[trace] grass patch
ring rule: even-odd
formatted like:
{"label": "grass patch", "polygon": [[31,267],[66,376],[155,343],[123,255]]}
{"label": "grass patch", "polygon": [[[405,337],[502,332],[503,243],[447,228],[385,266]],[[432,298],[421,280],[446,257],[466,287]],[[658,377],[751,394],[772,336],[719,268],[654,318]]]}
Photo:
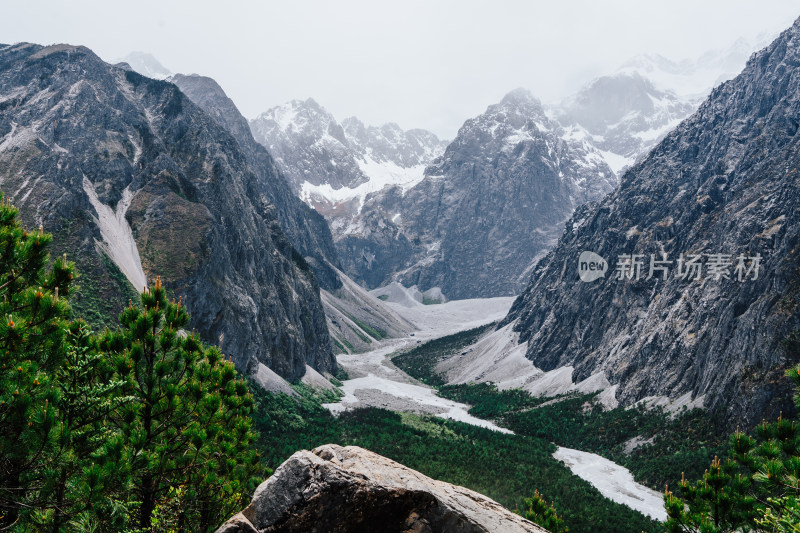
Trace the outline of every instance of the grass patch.
{"label": "grass patch", "polygon": [[338,339],[332,338],[333,343],[335,348],[334,353],[348,353],[348,349],[347,351],[345,347]]}
{"label": "grass patch", "polygon": [[347,314],[346,316],[356,324],[360,328],[365,332],[376,340],[380,340],[388,337],[388,333],[381,329],[376,327],[372,327],[362,321],[351,315]]}
{"label": "grass patch", "polygon": [[372,341],[372,339],[364,335],[364,333],[356,327],[353,326],[349,324],[346,324],[348,327],[350,329],[356,334],[361,341],[369,345]]}
{"label": "grass patch", "polygon": [[[98,267],[79,275],[76,285],[76,289],[70,299],[70,303],[73,308],[73,314],[83,318],[97,330],[108,328],[116,328],[118,324],[119,311],[130,301],[136,305],[140,304],[140,295],[117,266],[105,253],[87,260],[96,263]],[[104,269],[106,276],[102,275]]]}
{"label": "grass patch", "polygon": [[337,370],[335,375],[336,379],[337,379],[341,381],[349,380],[350,378],[346,370],[340,366],[337,366]]}

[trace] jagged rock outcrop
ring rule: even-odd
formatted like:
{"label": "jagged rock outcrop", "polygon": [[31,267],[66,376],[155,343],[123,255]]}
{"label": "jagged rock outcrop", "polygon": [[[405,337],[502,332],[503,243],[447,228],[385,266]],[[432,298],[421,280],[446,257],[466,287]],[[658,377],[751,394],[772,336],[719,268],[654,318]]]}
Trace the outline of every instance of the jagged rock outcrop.
{"label": "jagged rock outcrop", "polygon": [[383,284],[393,278],[407,286],[416,285],[423,291],[438,286],[447,298],[454,299],[518,294],[524,286],[531,264],[555,244],[564,222],[580,203],[599,198],[611,191],[617,178],[597,151],[586,143],[569,139],[559,125],[547,117],[539,101],[525,90],[515,90],[481,115],[466,122],[446,151],[425,170],[425,179],[407,191],[391,188],[368,197],[360,219],[379,216],[383,219],[378,240],[374,227],[357,218],[361,231],[353,231],[336,244],[341,249],[346,249],[356,258],[390,258],[391,250],[398,250],[404,263],[373,261],[351,266],[357,270],[353,277]]}
{"label": "jagged rock outcrop", "polygon": [[311,451],[301,451],[294,454],[276,470],[272,476],[258,487],[249,506],[218,529],[216,533],[260,533],[279,532],[292,533],[353,532],[418,533],[433,532],[462,533],[528,532],[545,533],[544,529],[510,512],[492,500],[466,488],[434,480],[389,459],[355,446],[324,445]]}
{"label": "jagged rock outcrop", "polygon": [[293,193],[286,178],[281,174],[269,152],[254,139],[247,121],[217,83],[212,79],[205,76],[176,74],[170,78],[186,95],[232,134],[244,153],[251,168],[258,178],[261,190],[275,210],[282,230],[312,268],[322,289],[338,290],[342,285],[335,271],[340,266],[329,227],[322,216],[303,202]]}
{"label": "jagged rock outcrop", "polygon": [[[404,183],[421,179],[424,167],[444,150],[445,144],[432,133],[424,130],[403,130],[393,122],[379,127],[367,126],[354,117],[348,118],[339,123],[333,115],[310,97],[306,101],[295,100],[268,110],[249,123],[255,139],[269,150],[288,179],[294,191],[325,215],[337,215],[352,208],[357,209],[365,194],[393,183]],[[351,199],[357,199],[356,206],[348,206]]]}
{"label": "jagged rock outcrop", "polygon": [[[512,323],[520,342],[528,342],[526,357],[543,370],[574,366],[574,382],[602,372],[617,389],[616,398],[626,405],[651,396],[678,397],[689,393],[709,408],[724,410],[729,425],[751,426],[763,417],[770,418],[793,410],[785,369],[799,362],[797,348],[787,350],[782,341],[800,326],[798,260],[800,245],[800,200],[797,193],[800,158],[800,20],[765,49],[753,56],[740,76],[716,88],[702,106],[624,175],[617,190],[597,204],[578,208],[555,249],[537,265],[523,294],[517,299],[503,325]],[[583,251],[593,251],[610,262],[605,276],[590,282],[580,281],[577,262]],[[643,276],[627,270],[625,279],[616,279],[620,255],[641,254]],[[700,280],[693,271],[683,279],[678,273],[680,255],[703,254]],[[672,260],[666,279],[659,270],[649,280],[650,256]],[[745,269],[752,267],[756,256],[761,256],[758,277],[736,269],[742,254]],[[713,265],[729,261],[724,275],[715,275]],[[721,258],[707,254],[729,254]]]}
{"label": "jagged rock outcrop", "polygon": [[336,370],[316,277],[281,229],[278,216],[263,194],[263,188],[236,139],[171,83],[155,80],[106,64],[85,47],[59,45],[46,47],[24,43],[0,49],[0,187],[20,209],[25,223],[54,232],[54,252],[66,252],[77,261],[83,288],[74,305],[87,318],[114,317],[145,278],[160,274],[172,295],[182,298],[192,314],[192,325],[206,341],[218,343],[242,371],[254,372],[263,364],[289,380],[301,377],[307,364],[323,373]]}

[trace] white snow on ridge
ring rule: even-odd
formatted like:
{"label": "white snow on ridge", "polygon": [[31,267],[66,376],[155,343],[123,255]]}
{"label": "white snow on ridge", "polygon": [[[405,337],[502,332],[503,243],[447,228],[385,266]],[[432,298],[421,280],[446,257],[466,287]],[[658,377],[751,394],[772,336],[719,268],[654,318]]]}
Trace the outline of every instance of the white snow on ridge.
{"label": "white snow on ridge", "polygon": [[353,188],[343,187],[337,189],[328,184],[314,185],[307,180],[301,185],[300,198],[313,207],[313,201],[323,200],[335,203],[343,202],[357,198],[359,202],[359,213],[367,194],[379,191],[388,186],[398,186],[404,192],[420,182],[424,177],[425,165],[417,165],[405,168],[391,161],[378,162],[367,155],[364,159],[356,159],[361,170],[369,179],[365,182]]}
{"label": "white snow on ridge", "polygon": [[662,495],[658,492],[635,482],[632,474],[625,468],[613,462],[598,455],[573,449],[559,447],[553,455],[554,458],[565,463],[573,473],[590,483],[605,497],[638,511],[656,520],[666,521],[667,517]]}
{"label": "white snow on ridge", "polygon": [[635,162],[635,158],[620,155],[610,151],[598,150],[609,167],[619,176],[621,171],[625,168],[630,166]]}
{"label": "white snow on ridge", "polygon": [[83,188],[97,214],[95,220],[100,229],[103,241],[97,245],[106,253],[123,273],[137,291],[147,287],[147,280],[142,267],[137,247],[132,235],[132,231],[125,217],[126,212],[130,205],[133,195],[128,186],[124,190],[115,211],[109,206],[102,203],[97,196],[94,186],[90,180],[83,176]]}

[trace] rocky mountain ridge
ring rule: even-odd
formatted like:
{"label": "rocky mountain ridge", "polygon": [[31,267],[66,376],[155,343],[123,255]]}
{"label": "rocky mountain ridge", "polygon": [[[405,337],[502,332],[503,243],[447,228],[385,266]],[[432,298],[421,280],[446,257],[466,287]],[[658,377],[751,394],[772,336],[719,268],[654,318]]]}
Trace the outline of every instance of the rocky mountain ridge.
{"label": "rocky mountain ridge", "polygon": [[[710,409],[723,411],[730,425],[751,426],[763,417],[774,418],[780,410],[792,412],[791,394],[783,371],[798,362],[798,354],[782,341],[799,327],[800,282],[797,259],[800,242],[800,213],[796,191],[800,161],[800,90],[800,19],[771,44],[753,56],[740,76],[715,88],[697,112],[675,129],[644,158],[623,175],[620,186],[602,201],[578,207],[556,247],[535,267],[528,285],[500,327],[512,326],[528,360],[545,372],[569,367],[574,383],[595,376],[613,388],[614,400],[626,404],[649,399],[688,397]],[[603,276],[579,277],[579,261],[606,264]],[[580,259],[584,251],[598,254]]]}
{"label": "rocky mountain ridge", "polygon": [[277,214],[281,228],[312,268],[322,288],[334,291],[342,286],[335,270],[339,265],[330,230],[324,218],[299,199],[292,191],[287,181],[266,149],[254,140],[247,121],[217,83],[212,79],[204,76],[175,74],[168,79],[174,83],[194,102],[211,116],[235,138],[246,157],[249,165],[257,175],[262,192]]}
{"label": "rocky mountain ridge", "polygon": [[382,189],[386,185],[410,186],[421,179],[424,166],[443,151],[445,143],[426,130],[404,130],[391,122],[380,127],[366,126],[353,116],[339,123],[331,114],[311,98],[304,101],[295,100],[268,110],[249,123],[255,139],[270,151],[286,175],[294,191],[308,203],[325,215],[343,212],[353,214],[358,211],[366,194]]}
{"label": "rocky mountain ridge", "polygon": [[82,278],[76,308],[90,319],[114,318],[122,305],[135,295],[143,279],[161,275],[169,291],[189,306],[193,326],[205,341],[219,343],[241,371],[249,373],[268,367],[289,380],[302,376],[307,365],[323,373],[336,370],[316,277],[281,229],[278,216],[263,194],[263,187],[235,138],[173,85],[106,64],[87,48],[68,45],[42,46],[24,43],[0,49],[0,186],[21,211],[25,223],[54,232],[54,253],[66,252],[77,261]]}
{"label": "rocky mountain ridge", "polygon": [[540,102],[524,89],[508,93],[500,103],[490,106],[484,114],[467,121],[442,155],[427,167],[423,181],[405,191],[392,186],[367,197],[362,211],[341,234],[337,243],[345,270],[369,286],[382,285],[393,279],[407,286],[417,285],[422,292],[438,286],[446,297],[453,299],[516,294],[521,289],[530,265],[555,242],[565,221],[578,204],[601,197],[613,189],[617,178],[597,150],[584,140],[575,140],[547,115]]}

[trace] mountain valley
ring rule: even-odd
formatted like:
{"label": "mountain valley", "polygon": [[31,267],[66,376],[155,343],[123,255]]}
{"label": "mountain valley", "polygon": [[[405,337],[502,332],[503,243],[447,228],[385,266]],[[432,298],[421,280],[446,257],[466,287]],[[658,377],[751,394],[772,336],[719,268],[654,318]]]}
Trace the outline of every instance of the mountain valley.
{"label": "mountain valley", "polygon": [[776,514],[794,526],[799,510],[800,263],[800,205],[797,193],[800,144],[800,23],[800,19],[771,40],[745,41],[676,63],[657,54],[639,55],[552,102],[544,102],[526,88],[515,88],[463,122],[452,138],[390,122],[375,126],[353,116],[340,120],[313,98],[289,100],[248,119],[221,84],[209,75],[173,73],[149,53],[134,52],[111,64],[81,45],[0,44],[0,326],[0,530],[140,532],[369,531],[384,523],[390,531],[683,531],[765,531]]}

